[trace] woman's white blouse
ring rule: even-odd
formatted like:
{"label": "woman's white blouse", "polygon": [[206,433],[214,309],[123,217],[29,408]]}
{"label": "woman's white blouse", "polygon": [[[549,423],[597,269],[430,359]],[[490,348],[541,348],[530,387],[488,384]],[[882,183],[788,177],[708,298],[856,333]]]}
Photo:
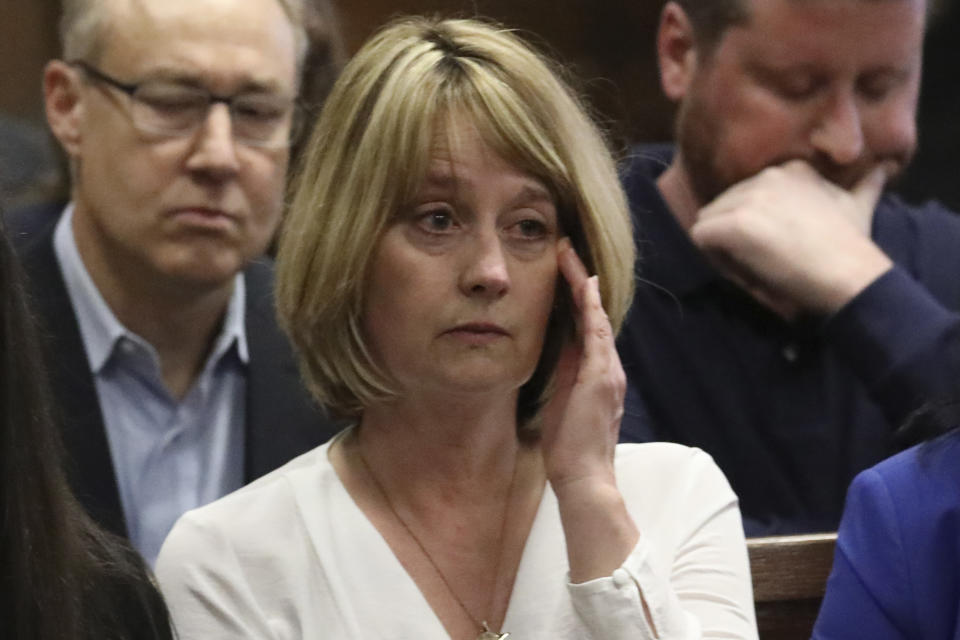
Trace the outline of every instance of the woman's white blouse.
{"label": "woman's white blouse", "polygon": [[[448,638],[440,622],[377,530],[349,496],[329,461],[325,444],[242,489],[181,518],[163,545],[156,572],[181,640],[266,639],[396,640]],[[564,537],[555,496],[547,485],[524,550],[503,627],[512,640],[757,638],[748,561],[736,496],[711,458],[700,450],[664,443],[618,445],[615,458],[618,486],[642,536],[630,555],[611,577],[570,585]],[[655,629],[649,628],[640,594],[649,606]]]}

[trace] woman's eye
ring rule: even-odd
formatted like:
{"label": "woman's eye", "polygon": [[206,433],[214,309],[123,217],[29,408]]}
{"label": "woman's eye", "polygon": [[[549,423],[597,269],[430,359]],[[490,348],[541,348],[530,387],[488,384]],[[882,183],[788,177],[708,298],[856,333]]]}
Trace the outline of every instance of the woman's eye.
{"label": "woman's eye", "polygon": [[546,223],[540,220],[531,218],[527,218],[517,222],[512,226],[511,235],[520,239],[529,240],[537,240],[542,239],[548,236],[550,230]]}
{"label": "woman's eye", "polygon": [[451,212],[444,209],[435,209],[420,213],[418,217],[418,226],[430,233],[443,233],[451,230],[454,226],[455,222]]}

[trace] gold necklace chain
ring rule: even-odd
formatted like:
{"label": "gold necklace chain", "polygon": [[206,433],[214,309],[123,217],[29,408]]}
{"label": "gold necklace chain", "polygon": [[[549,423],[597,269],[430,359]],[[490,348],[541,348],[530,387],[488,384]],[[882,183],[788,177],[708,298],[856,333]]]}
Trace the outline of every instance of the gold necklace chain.
{"label": "gold necklace chain", "polygon": [[[360,442],[357,436],[356,445],[357,453],[366,473],[371,479],[392,513],[415,543],[441,580],[450,594],[471,621],[481,631],[475,640],[507,640],[510,636],[509,632],[501,633],[493,632],[486,621],[476,618],[457,594],[424,545],[401,515],[392,502],[384,486],[375,474],[364,456]],[[503,554],[504,540],[504,534],[506,527],[506,512],[509,506],[516,480],[517,467],[515,463],[514,473],[508,493],[501,529],[497,563],[498,575]],[[495,576],[494,589],[497,581]]]}

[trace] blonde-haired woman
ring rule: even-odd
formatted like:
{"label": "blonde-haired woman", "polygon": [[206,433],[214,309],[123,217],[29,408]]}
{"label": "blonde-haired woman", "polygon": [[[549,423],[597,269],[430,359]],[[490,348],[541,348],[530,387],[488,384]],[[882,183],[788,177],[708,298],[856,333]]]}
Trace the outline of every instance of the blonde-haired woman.
{"label": "blonde-haired woman", "polygon": [[631,300],[634,254],[628,213],[609,152],[577,100],[542,58],[506,29],[479,22],[408,19],[386,27],[359,52],[338,80],[309,143],[280,247],[277,279],[280,314],[300,353],[303,372],[318,400],[355,422],[339,437],[235,494],[183,517],[164,545],[157,570],[182,638],[502,638],[755,638],[748,567],[736,499],[708,455],[669,444],[616,446],[625,382],[612,340]]}

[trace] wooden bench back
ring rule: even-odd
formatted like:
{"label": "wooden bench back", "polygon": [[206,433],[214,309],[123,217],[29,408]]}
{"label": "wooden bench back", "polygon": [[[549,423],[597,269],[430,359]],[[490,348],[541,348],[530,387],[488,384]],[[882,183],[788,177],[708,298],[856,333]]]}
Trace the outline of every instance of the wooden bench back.
{"label": "wooden bench back", "polygon": [[820,534],[751,538],[747,540],[760,640],[808,640],[810,636],[825,590],[826,584],[832,565],[836,533]]}

